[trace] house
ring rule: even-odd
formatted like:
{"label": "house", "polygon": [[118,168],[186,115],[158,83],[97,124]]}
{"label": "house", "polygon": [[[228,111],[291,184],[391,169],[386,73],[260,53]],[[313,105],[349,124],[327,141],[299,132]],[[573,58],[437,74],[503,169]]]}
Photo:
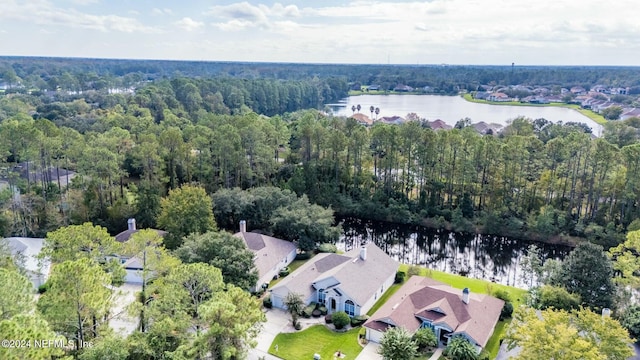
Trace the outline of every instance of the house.
{"label": "house", "polygon": [[626,111],[621,114],[619,119],[621,120],[625,120],[632,117],[640,117],[640,108],[629,108],[631,109],[626,109]]}
{"label": "house", "polygon": [[379,91],[381,86],[373,84],[375,85],[370,85],[366,88],[368,92],[369,91]]}
{"label": "house", "polygon": [[[140,255],[132,257],[124,256],[119,256],[119,260],[122,264],[126,271],[125,278],[125,283],[132,284],[143,284],[142,272],[144,269],[144,262]],[[136,221],[131,217],[128,221],[128,229],[116,235],[115,240],[121,243],[125,243],[136,233],[140,231],[136,226]],[[167,233],[161,230],[153,229],[161,238]]]}
{"label": "house", "polygon": [[495,92],[497,93],[491,93],[487,98],[487,100],[497,102],[506,102],[511,101],[511,97],[510,99],[509,96],[504,93],[500,92]]}
{"label": "house", "polygon": [[26,275],[31,281],[36,289],[37,288],[46,282],[49,275],[51,264],[48,259],[39,260],[37,257],[40,253],[44,245],[44,238],[39,238],[12,237],[4,239],[7,244],[12,255],[18,264],[26,271]]}
{"label": "house", "polygon": [[487,295],[471,293],[468,288],[460,290],[432,279],[418,276],[413,276],[377,311],[365,323],[366,337],[369,341],[380,342],[385,331],[391,327],[403,327],[412,333],[421,328],[427,327],[433,329],[438,340],[447,343],[450,338],[456,336],[462,336],[475,345],[478,351],[485,347],[495,328],[505,301]]}
{"label": "house", "polygon": [[384,123],[389,124],[399,125],[405,122],[405,119],[399,116],[396,115],[387,117],[382,117],[378,120]]}
{"label": "house", "polygon": [[355,248],[345,254],[323,253],[317,255],[277,284],[271,291],[271,300],[274,307],[286,309],[284,302],[286,297],[290,292],[300,294],[305,304],[313,302],[324,304],[329,313],[344,311],[351,316],[365,314],[393,283],[399,264],[372,242],[359,248]]}
{"label": "house", "polygon": [[435,131],[440,130],[451,130],[453,126],[447,125],[444,121],[440,119],[437,119],[433,121],[426,121],[426,123],[429,127]]}
{"label": "house", "polygon": [[18,173],[21,179],[25,179],[32,183],[41,183],[44,181],[58,184],[61,188],[69,185],[74,177],[76,177],[76,173],[67,169],[56,167],[49,167],[44,170],[40,166],[33,162],[22,162],[17,164],[10,170]]}
{"label": "house", "polygon": [[397,92],[410,92],[414,91],[414,88],[410,86],[402,84],[397,84],[399,85],[395,86],[393,90]]}
{"label": "house", "polygon": [[350,117],[354,119],[359,123],[366,126],[369,126],[373,124],[373,120],[364,114],[360,113],[357,113],[350,116]]}
{"label": "house", "polygon": [[282,269],[286,267],[295,259],[297,252],[297,246],[292,242],[253,232],[246,232],[246,221],[240,221],[240,232],[233,235],[242,239],[250,251],[254,253],[254,262],[255,266],[258,271],[258,280],[254,288],[250,289],[252,291],[258,291],[264,284],[268,284],[273,278],[277,276]]}
{"label": "house", "polygon": [[570,92],[576,95],[582,95],[586,94],[586,90],[583,87],[579,86],[575,86],[570,88]]}

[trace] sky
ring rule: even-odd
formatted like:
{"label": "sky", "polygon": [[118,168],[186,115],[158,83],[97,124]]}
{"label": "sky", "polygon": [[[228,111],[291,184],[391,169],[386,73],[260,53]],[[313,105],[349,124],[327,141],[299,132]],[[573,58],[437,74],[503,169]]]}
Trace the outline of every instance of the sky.
{"label": "sky", "polygon": [[392,64],[561,65],[640,65],[640,4],[635,0],[538,0],[532,1],[512,0],[348,1],[291,1],[121,0],[0,0],[0,55],[145,59],[315,63]]}

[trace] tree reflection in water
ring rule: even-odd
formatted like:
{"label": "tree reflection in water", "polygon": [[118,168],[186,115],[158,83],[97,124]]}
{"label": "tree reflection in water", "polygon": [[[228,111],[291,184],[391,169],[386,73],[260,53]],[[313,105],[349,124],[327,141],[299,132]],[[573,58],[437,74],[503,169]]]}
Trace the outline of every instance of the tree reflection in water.
{"label": "tree reflection in water", "polygon": [[562,259],[570,252],[570,247],[515,239],[513,238],[450,232],[445,230],[438,230],[417,226],[371,221],[354,218],[345,218],[341,220],[343,234],[336,244],[339,250],[348,251],[361,245],[372,241],[393,258],[404,263],[421,265],[428,268],[509,285],[524,288],[528,287],[520,278],[519,260],[526,252],[528,246],[535,243],[540,249],[544,259],[551,258]]}

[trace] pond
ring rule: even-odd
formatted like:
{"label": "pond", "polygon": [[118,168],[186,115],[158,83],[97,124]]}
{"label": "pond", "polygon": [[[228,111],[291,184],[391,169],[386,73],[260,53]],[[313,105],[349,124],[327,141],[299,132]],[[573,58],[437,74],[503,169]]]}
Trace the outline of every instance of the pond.
{"label": "pond", "polygon": [[536,243],[544,259],[563,259],[572,249],[566,246],[527,241],[505,237],[456,233],[443,230],[436,230],[418,226],[395,224],[351,218],[345,218],[341,220],[343,232],[337,245],[339,251],[348,251],[361,245],[372,241],[393,258],[403,263],[421,265],[431,269],[477,278],[526,289],[530,285],[522,280],[519,262],[529,245]]}
{"label": "pond", "polygon": [[409,113],[413,112],[422,118],[432,121],[440,119],[452,127],[459,119],[470,118],[472,123],[485,122],[506,125],[507,121],[522,116],[533,119],[544,118],[553,122],[578,122],[587,124],[595,135],[600,136],[602,132],[602,126],[573,109],[548,106],[529,106],[495,105],[469,102],[459,96],[421,95],[363,95],[348,97],[338,104],[328,104],[334,114],[338,116],[348,116],[353,114],[351,106],[361,104],[360,112],[370,117],[373,115],[369,112],[370,106],[381,108],[378,117],[398,115],[404,117]]}

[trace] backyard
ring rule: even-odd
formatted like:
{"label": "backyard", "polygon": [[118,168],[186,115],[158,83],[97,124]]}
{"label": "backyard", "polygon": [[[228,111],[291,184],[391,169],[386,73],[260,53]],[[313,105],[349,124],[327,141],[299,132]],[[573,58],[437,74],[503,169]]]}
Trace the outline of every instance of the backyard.
{"label": "backyard", "polygon": [[362,348],[358,341],[358,334],[361,328],[355,328],[343,333],[334,332],[323,325],[314,325],[304,330],[293,333],[281,333],[277,335],[270,347],[269,353],[286,360],[313,359],[314,354],[319,354],[322,359],[333,359],[334,354],[339,351],[345,356],[341,359],[355,359],[362,350]]}

